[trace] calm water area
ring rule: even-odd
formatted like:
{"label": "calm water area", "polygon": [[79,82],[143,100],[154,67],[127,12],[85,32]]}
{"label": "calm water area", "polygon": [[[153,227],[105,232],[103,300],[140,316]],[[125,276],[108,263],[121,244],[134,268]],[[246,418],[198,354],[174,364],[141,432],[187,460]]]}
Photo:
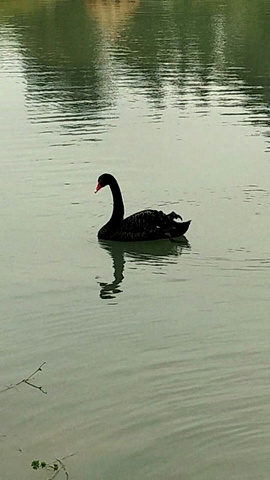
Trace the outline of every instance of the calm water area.
{"label": "calm water area", "polygon": [[[0,397],[0,480],[49,479],[49,472],[32,470],[31,461],[37,459],[47,462],[62,459],[71,480],[269,480],[270,476],[270,240],[270,0],[0,0],[0,100],[1,210],[0,251],[1,284]],[[136,243],[98,242],[97,231],[109,218],[112,206],[109,187],[93,195],[98,176],[106,171],[115,175],[121,186],[127,215],[147,207],[177,212],[192,223],[185,237],[180,242],[164,241]],[[43,368],[30,381],[46,390],[47,394],[24,383],[5,391],[35,371],[45,361]],[[68,478],[62,470],[56,480]]]}

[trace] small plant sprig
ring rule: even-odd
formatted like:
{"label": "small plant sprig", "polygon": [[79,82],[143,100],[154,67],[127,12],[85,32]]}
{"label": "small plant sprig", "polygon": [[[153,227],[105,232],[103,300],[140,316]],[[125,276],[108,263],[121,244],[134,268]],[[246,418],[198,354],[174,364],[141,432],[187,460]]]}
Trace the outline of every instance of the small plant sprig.
{"label": "small plant sprig", "polygon": [[31,464],[31,465],[34,470],[44,469],[50,472],[51,476],[47,479],[50,480],[54,480],[58,474],[62,471],[64,474],[66,478],[66,480],[69,480],[69,475],[65,465],[63,462],[66,458],[73,456],[75,454],[71,454],[61,459],[56,458],[54,462],[50,463],[44,462],[45,461],[33,460]]}
{"label": "small plant sprig", "polygon": [[34,376],[37,372],[42,371],[42,367],[47,363],[45,362],[43,362],[36,370],[27,377],[21,380],[15,384],[12,384],[7,386],[2,390],[0,390],[0,393],[2,393],[6,391],[17,387],[23,383],[24,383],[30,386],[39,390],[44,394],[47,394],[47,391],[44,390],[42,386],[39,386],[34,383],[33,383],[29,380],[33,379]]}

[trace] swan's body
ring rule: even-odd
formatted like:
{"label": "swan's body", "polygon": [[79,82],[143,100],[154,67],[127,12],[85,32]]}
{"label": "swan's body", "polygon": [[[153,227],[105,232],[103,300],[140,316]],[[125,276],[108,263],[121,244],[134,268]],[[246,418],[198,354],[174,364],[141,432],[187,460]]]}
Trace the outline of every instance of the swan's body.
{"label": "swan's body", "polygon": [[136,241],[153,240],[178,237],[184,235],[188,229],[191,221],[181,222],[177,222],[176,219],[182,219],[179,215],[174,212],[166,214],[161,211],[149,209],[140,211],[131,215],[124,219],[124,206],[121,192],[117,181],[111,174],[102,174],[99,178],[95,193],[103,187],[109,184],[113,198],[113,211],[110,220],[98,231],[98,238],[106,240],[129,241]]}

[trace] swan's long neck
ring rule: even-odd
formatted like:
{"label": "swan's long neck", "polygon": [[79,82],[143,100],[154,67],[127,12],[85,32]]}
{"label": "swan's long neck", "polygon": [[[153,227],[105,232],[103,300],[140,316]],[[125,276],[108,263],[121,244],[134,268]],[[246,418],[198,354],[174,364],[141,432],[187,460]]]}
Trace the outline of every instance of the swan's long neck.
{"label": "swan's long neck", "polygon": [[110,185],[111,190],[113,199],[113,210],[112,215],[109,221],[114,223],[117,222],[122,222],[124,217],[124,207],[123,200],[119,185],[118,184],[115,178],[112,178]]}

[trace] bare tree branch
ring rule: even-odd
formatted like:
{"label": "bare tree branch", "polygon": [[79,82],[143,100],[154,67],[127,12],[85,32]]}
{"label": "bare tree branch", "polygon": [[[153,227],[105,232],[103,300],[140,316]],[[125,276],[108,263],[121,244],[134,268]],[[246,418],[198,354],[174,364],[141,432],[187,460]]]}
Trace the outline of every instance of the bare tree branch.
{"label": "bare tree branch", "polygon": [[29,381],[31,379],[35,376],[34,375],[40,371],[42,371],[42,367],[47,363],[45,362],[43,362],[36,370],[27,377],[21,380],[15,384],[12,384],[5,387],[4,389],[0,390],[0,393],[2,393],[6,391],[17,387],[23,383],[27,384],[30,386],[39,390],[44,394],[47,394],[47,391],[44,390],[42,386],[39,386]]}
{"label": "bare tree branch", "polygon": [[69,480],[69,475],[66,467],[63,461],[65,459],[75,455],[73,452],[72,454],[68,455],[67,456],[60,459],[56,458],[54,462],[50,463],[47,463],[43,461],[41,462],[38,460],[34,460],[31,465],[34,470],[42,469],[44,468],[48,471],[52,472],[50,478],[47,480],[54,480],[62,470],[66,478],[66,480]]}

